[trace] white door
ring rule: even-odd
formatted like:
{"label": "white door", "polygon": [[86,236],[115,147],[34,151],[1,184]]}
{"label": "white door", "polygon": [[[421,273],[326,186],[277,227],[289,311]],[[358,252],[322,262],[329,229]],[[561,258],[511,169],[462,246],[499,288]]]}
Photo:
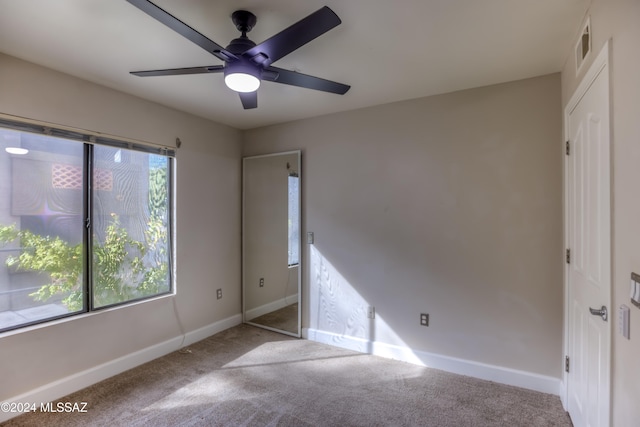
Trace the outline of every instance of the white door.
{"label": "white door", "polygon": [[567,108],[565,124],[568,137],[570,154],[566,158],[566,170],[567,244],[570,251],[570,260],[567,266],[568,299],[567,303],[569,372],[566,374],[568,409],[575,427],[605,427],[609,425],[611,315],[610,311],[611,289],[610,208],[610,161],[608,44],[607,44],[592,66]]}

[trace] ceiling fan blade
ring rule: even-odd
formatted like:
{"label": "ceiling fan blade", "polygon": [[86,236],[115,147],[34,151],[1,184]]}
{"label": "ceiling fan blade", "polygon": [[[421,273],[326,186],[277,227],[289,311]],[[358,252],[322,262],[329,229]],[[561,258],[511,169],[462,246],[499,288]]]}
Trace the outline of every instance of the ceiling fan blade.
{"label": "ceiling fan blade", "polygon": [[257,91],[253,91],[255,92],[246,92],[244,93],[240,92],[239,95],[244,109],[250,109],[257,108]]}
{"label": "ceiling fan blade", "polygon": [[233,54],[180,20],[167,12],[150,1],[146,0],[126,0],[131,4],[155,19],[188,39],[197,45],[224,61],[235,60],[239,58]]}
{"label": "ceiling fan blade", "polygon": [[[270,66],[265,69],[267,71],[272,72],[263,74],[263,79],[280,83],[311,89],[338,94],[343,95],[350,89],[350,86],[340,83],[292,71]],[[277,77],[273,78],[271,73],[277,73]]]}
{"label": "ceiling fan blade", "polygon": [[[260,63],[264,66],[267,66],[302,46],[335,27],[341,23],[340,18],[328,7],[326,6],[306,17],[265,41],[259,44],[243,53],[244,57],[250,59],[257,57],[256,62]],[[263,58],[266,54],[267,59]]]}
{"label": "ceiling fan blade", "polygon": [[194,74],[219,73],[224,72],[224,66],[220,65],[212,65],[214,66],[192,67],[185,68],[165,69],[158,70],[138,71],[130,72],[130,74],[135,75],[140,77],[159,76],[179,75]]}

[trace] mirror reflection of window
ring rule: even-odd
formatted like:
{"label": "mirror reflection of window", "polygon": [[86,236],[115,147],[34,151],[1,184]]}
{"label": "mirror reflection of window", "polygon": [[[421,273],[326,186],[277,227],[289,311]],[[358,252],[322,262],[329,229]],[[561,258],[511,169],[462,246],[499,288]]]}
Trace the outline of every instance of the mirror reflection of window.
{"label": "mirror reflection of window", "polygon": [[290,172],[288,179],[288,265],[291,267],[299,264],[299,211],[299,178],[297,172]]}

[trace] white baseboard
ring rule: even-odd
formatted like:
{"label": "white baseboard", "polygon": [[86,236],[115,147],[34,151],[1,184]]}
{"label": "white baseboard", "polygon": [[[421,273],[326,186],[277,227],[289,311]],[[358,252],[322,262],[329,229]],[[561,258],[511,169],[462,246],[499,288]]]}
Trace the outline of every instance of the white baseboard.
{"label": "white baseboard", "polygon": [[266,304],[250,310],[246,310],[246,321],[251,321],[251,320],[263,315],[280,309],[285,307],[298,301],[298,293],[291,295],[286,297]]}
{"label": "white baseboard", "polygon": [[[238,314],[187,333],[184,339],[180,336],[146,348],[72,375],[42,386],[21,395],[6,399],[5,402],[28,403],[35,403],[39,409],[41,403],[50,402],[135,367],[170,353],[179,349],[183,346],[189,345],[215,334],[242,323],[242,314]],[[0,423],[1,423],[21,414],[0,411]]]}
{"label": "white baseboard", "polygon": [[459,374],[519,387],[556,395],[560,394],[561,379],[542,375],[453,357],[431,353],[379,342],[373,342],[365,339],[340,335],[333,333],[304,327],[302,334],[303,338],[360,352],[366,353]]}
{"label": "white baseboard", "polygon": [[[183,346],[186,346],[197,342],[223,331],[230,328],[242,324],[242,314],[238,314],[227,318],[187,333]],[[177,350],[175,349],[171,351]]]}
{"label": "white baseboard", "polygon": [[568,394],[567,385],[567,384],[563,378],[560,383],[560,387],[559,394],[562,405],[564,410],[568,412],[568,403],[567,398],[568,400],[567,392]]}

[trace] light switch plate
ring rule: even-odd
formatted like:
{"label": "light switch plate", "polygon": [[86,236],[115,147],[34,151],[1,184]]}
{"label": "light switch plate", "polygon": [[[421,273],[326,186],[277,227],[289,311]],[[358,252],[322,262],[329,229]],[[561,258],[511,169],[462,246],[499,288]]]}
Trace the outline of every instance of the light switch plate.
{"label": "light switch plate", "polygon": [[314,233],[312,232],[307,232],[307,244],[313,244],[314,242]]}
{"label": "light switch plate", "polygon": [[626,338],[630,340],[630,311],[629,307],[623,304],[619,307],[618,316],[618,329],[621,335]]}
{"label": "light switch plate", "polygon": [[367,312],[367,317],[370,319],[375,319],[375,307],[373,306],[369,306]]}

